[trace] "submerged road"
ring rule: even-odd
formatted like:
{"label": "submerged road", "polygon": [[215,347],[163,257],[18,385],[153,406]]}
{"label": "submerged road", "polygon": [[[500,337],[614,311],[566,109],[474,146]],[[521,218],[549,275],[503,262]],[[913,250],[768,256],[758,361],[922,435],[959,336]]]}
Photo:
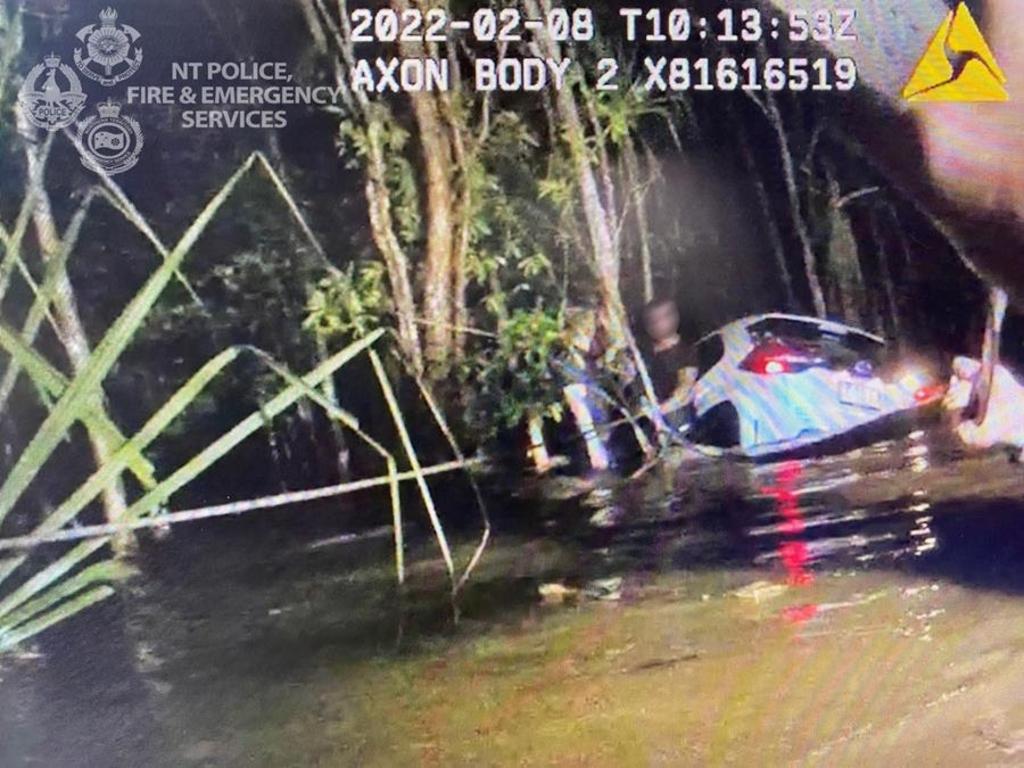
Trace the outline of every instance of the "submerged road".
{"label": "submerged road", "polygon": [[426,535],[413,537],[405,611],[399,619],[387,536],[339,537],[357,519],[366,526],[386,522],[386,504],[350,508],[310,510],[311,523],[297,532],[293,514],[259,527],[235,520],[158,546],[120,601],[74,619],[45,636],[36,649],[0,665],[0,764],[5,766],[744,765],[808,764],[1011,765],[1024,760],[1024,638],[1023,470],[999,455],[965,457],[941,435],[920,433],[834,458],[762,465],[700,461],[662,467],[630,487],[573,501],[495,508],[498,536],[464,598],[462,624],[453,630],[445,603],[444,569]]}

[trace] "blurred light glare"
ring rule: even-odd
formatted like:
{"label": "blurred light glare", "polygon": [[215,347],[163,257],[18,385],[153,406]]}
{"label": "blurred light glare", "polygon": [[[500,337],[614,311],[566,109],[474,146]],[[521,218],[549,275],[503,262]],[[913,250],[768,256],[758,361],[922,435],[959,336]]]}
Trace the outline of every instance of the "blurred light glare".
{"label": "blurred light glare", "polygon": [[928,380],[924,373],[916,369],[910,369],[902,372],[899,381],[900,386],[907,391],[914,392],[925,387],[928,383]]}

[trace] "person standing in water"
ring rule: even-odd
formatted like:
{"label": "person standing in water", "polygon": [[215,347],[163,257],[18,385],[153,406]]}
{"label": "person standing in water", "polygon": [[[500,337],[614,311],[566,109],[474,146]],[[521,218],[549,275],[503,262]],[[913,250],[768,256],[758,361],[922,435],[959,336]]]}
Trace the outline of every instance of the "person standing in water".
{"label": "person standing in water", "polygon": [[570,313],[567,322],[568,357],[560,366],[567,383],[563,389],[564,397],[586,449],[587,456],[591,469],[598,471],[609,470],[611,463],[609,451],[599,431],[606,415],[596,393],[599,361],[605,351],[600,332],[600,320],[596,310],[576,310]]}
{"label": "person standing in water", "polygon": [[680,314],[677,304],[670,299],[661,298],[650,302],[643,309],[643,324],[651,346],[647,362],[659,409],[671,427],[681,429],[686,423],[686,410],[697,374],[696,358],[692,346],[684,342],[680,334]]}
{"label": "person standing in water", "polygon": [[[593,309],[573,308],[567,311],[564,354],[551,362],[561,382],[562,395],[584,445],[591,470],[602,472],[612,467],[610,453],[600,433],[605,420],[605,411],[596,393],[599,361],[604,350],[600,337],[598,313]],[[537,474],[545,474],[555,467],[555,463],[548,451],[544,435],[544,417],[536,413],[526,421],[529,441],[528,456]]]}

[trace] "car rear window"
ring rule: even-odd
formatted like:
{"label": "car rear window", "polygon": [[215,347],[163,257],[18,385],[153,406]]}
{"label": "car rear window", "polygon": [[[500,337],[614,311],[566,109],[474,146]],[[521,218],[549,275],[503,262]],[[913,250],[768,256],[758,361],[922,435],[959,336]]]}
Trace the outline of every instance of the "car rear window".
{"label": "car rear window", "polygon": [[746,328],[755,343],[773,340],[824,358],[831,364],[845,367],[861,360],[867,360],[877,367],[883,364],[886,358],[886,346],[865,333],[830,323],[824,325],[810,320],[806,321],[786,318],[768,318],[751,324]]}
{"label": "car rear window", "polygon": [[715,334],[699,342],[696,347],[696,352],[698,367],[698,377],[702,376],[718,363],[724,355],[724,343],[719,335]]}

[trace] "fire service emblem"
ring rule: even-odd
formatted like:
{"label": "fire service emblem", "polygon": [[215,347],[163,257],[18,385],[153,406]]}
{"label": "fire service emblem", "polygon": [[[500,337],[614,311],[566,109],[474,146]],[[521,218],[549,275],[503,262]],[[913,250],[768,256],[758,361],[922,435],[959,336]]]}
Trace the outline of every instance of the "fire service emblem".
{"label": "fire service emblem", "polygon": [[77,32],[76,36],[85,46],[85,56],[81,48],[76,48],[74,52],[75,63],[81,73],[87,77],[109,87],[128,79],[138,70],[142,62],[142,48],[136,44],[142,35],[133,26],[117,23],[118,13],[114,8],[107,8],[99,13],[100,24],[87,25]]}

